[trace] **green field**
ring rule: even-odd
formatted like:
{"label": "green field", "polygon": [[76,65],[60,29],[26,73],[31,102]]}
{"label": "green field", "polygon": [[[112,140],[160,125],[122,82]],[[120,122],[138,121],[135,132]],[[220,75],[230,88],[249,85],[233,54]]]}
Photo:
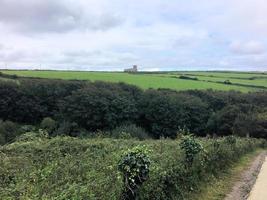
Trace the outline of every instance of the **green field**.
{"label": "green field", "polygon": [[[118,82],[123,82],[135,85],[140,87],[144,89],[153,88],[166,88],[178,90],[199,89],[231,90],[238,90],[244,92],[260,90],[267,90],[267,73],[245,72],[167,72],[143,73],[131,74],[119,72],[95,72],[73,71],[55,71],[19,70],[2,70],[3,73],[12,75],[13,74],[20,76],[26,77],[30,77],[49,78],[54,79],[77,80],[81,80]],[[179,76],[184,75],[192,78],[196,78],[199,80],[194,80],[180,79]],[[228,85],[223,82],[229,80],[232,84]]]}

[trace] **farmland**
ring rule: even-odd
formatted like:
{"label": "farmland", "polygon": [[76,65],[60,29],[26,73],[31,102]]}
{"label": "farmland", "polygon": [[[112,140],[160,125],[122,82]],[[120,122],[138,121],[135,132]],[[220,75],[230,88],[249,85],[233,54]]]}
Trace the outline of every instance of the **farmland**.
{"label": "farmland", "polygon": [[[210,199],[206,195],[223,199],[233,185],[231,181],[222,181],[222,177],[243,159],[250,155],[255,155],[266,148],[267,128],[267,92],[265,88],[266,74],[252,73],[192,72],[181,72],[141,73],[133,74],[113,72],[73,72],[51,71],[3,71],[0,78],[0,199],[85,199],[100,200],[168,199]],[[217,194],[205,193],[210,187]],[[224,187],[215,188],[213,183],[218,183]],[[234,89],[240,91],[217,91]],[[188,89],[204,89],[202,90],[186,90]],[[217,90],[203,90],[210,88]],[[170,88],[163,90],[157,88]],[[246,166],[243,162],[242,169]]]}
{"label": "farmland", "polygon": [[[200,89],[228,90],[236,90],[244,92],[262,90],[267,90],[267,73],[245,72],[176,72],[163,72],[139,73],[133,74],[118,72],[93,72],[71,71],[55,71],[21,70],[7,70],[9,71],[2,70],[3,73],[12,75],[14,74],[18,76],[27,77],[33,77],[54,79],[75,80],[105,81],[110,82],[122,82],[135,85],[144,89],[152,88],[156,89],[161,88],[165,88],[177,90]],[[179,76],[185,76],[189,79],[183,79]],[[228,80],[228,84],[224,82]]]}

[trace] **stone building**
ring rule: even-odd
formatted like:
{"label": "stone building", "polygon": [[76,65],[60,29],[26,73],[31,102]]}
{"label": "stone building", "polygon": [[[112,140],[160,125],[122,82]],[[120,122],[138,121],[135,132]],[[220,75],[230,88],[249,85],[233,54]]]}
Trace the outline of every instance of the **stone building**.
{"label": "stone building", "polygon": [[133,65],[133,67],[132,68],[124,69],[124,72],[138,72],[138,68],[137,65]]}

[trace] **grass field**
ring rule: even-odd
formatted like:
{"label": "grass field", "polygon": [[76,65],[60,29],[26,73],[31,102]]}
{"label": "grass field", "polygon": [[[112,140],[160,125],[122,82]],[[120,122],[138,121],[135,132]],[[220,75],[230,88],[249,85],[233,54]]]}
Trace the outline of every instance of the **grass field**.
{"label": "grass field", "polygon": [[[117,82],[124,82],[129,84],[133,84],[140,87],[144,89],[153,88],[166,88],[178,90],[199,89],[231,90],[238,90],[244,92],[260,90],[267,90],[267,73],[245,72],[181,72],[143,73],[131,74],[119,72],[93,72],[71,71],[58,71],[16,70],[2,70],[3,73],[8,74],[14,74],[19,76],[28,77],[50,78],[53,79],[78,80],[102,81]],[[185,75],[192,78],[196,78],[199,80],[187,80],[178,78],[181,75]],[[225,80],[229,80],[232,84],[224,84]]]}

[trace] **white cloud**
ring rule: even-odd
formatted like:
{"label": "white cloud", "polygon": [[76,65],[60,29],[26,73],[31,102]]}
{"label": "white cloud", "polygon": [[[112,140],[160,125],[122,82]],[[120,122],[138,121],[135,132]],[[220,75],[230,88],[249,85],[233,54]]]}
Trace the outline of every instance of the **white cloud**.
{"label": "white cloud", "polygon": [[230,48],[234,53],[241,54],[263,54],[265,52],[265,48],[263,44],[264,43],[262,43],[258,41],[250,41],[246,42],[236,41],[231,43]]}
{"label": "white cloud", "polygon": [[117,0],[0,0],[0,45],[0,69],[7,62],[9,66],[34,68],[42,64],[42,68],[103,70],[112,69],[122,69],[133,64],[137,64],[143,69],[179,70],[188,69],[219,69],[224,68],[235,69],[230,66],[237,66],[241,69],[247,69],[249,65],[257,69],[266,68],[267,64],[266,48],[267,44],[267,0],[202,0],[197,2],[193,0],[170,1],[158,0],[131,0],[127,1]]}

